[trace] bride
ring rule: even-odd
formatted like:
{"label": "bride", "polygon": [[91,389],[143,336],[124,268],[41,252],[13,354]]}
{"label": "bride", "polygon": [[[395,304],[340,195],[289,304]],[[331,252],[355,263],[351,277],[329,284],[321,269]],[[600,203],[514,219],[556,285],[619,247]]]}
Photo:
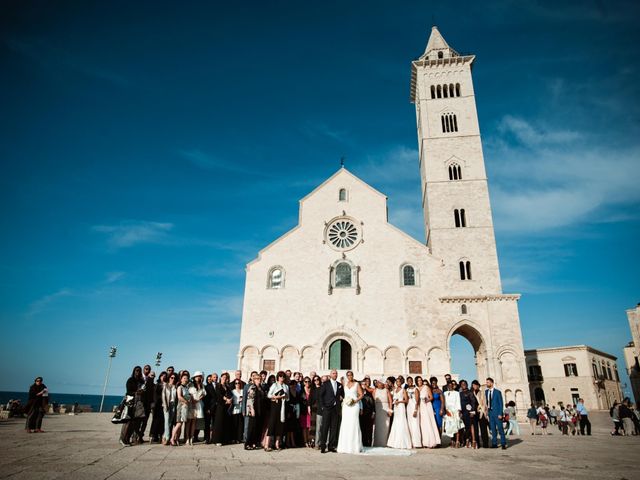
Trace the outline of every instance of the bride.
{"label": "bride", "polygon": [[339,433],[339,438],[337,448],[337,452],[341,453],[356,454],[363,452],[362,436],[359,423],[360,409],[359,403],[364,394],[359,382],[354,380],[354,376],[352,371],[346,371],[347,381],[344,386],[344,399],[342,403],[342,418]]}

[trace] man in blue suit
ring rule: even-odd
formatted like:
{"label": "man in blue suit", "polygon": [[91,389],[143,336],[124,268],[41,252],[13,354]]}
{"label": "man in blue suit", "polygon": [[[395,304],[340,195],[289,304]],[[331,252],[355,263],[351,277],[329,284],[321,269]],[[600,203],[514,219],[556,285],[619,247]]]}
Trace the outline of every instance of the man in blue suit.
{"label": "man in blue suit", "polygon": [[490,377],[486,379],[486,387],[485,394],[492,440],[492,448],[498,448],[497,443],[497,436],[499,431],[502,449],[506,449],[506,443],[505,434],[503,426],[503,420],[504,406],[502,394],[500,390],[494,388],[494,380]]}

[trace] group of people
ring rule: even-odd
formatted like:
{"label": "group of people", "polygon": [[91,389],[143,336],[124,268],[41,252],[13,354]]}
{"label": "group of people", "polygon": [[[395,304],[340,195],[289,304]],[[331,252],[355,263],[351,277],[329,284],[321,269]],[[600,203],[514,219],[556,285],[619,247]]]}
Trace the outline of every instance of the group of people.
{"label": "group of people", "polygon": [[580,397],[575,405],[570,404],[566,406],[562,405],[557,409],[555,405],[550,408],[547,404],[536,407],[533,403],[527,412],[527,418],[529,419],[532,435],[537,434],[537,427],[540,427],[542,435],[549,435],[548,426],[553,424],[557,426],[562,435],[591,435],[591,424],[587,410],[584,404],[584,400]]}
{"label": "group of people", "polygon": [[514,403],[504,406],[502,394],[494,385],[493,379],[487,377],[484,390],[478,380],[457,382],[447,375],[442,389],[434,376],[430,378],[397,376],[372,380],[368,375],[359,382],[350,370],[339,382],[336,369],[322,377],[313,372],[307,376],[288,370],[270,376],[266,371],[252,372],[245,383],[241,371],[235,371],[233,379],[229,373],[205,375],[201,372],[177,371],[171,366],[156,376],[149,365],[135,367],[126,383],[126,391],[130,420],[123,424],[120,436],[121,445],[128,446],[145,442],[145,433],[149,426],[149,442],[173,446],[203,442],[217,445],[243,443],[246,450],[263,449],[269,451],[300,447],[317,448],[322,452],[360,453],[364,447],[388,447],[402,449],[440,447],[444,436],[449,437],[451,448],[498,447],[498,438],[502,449],[506,448],[506,434],[519,432]]}
{"label": "group of people", "polygon": [[610,414],[614,427],[611,433],[612,436],[620,435],[624,435],[628,436],[633,435],[640,435],[640,405],[634,405],[631,401],[629,397],[625,397],[622,402],[618,403],[616,400],[610,410]]}

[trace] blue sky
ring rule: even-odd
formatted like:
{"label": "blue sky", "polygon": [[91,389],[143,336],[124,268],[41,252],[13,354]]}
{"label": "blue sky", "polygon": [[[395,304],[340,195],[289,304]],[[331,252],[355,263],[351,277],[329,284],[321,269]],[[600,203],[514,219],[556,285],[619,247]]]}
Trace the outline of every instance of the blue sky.
{"label": "blue sky", "polygon": [[[619,356],[630,337],[625,311],[640,301],[637,276],[640,223],[640,110],[638,4],[634,2],[503,2],[448,3],[406,2],[393,10],[387,2],[244,2],[240,4],[143,2],[8,2],[0,15],[0,158],[3,172],[0,178],[0,319],[4,332],[0,341],[0,390],[26,389],[35,375],[42,375],[53,391],[100,393],[110,344],[118,346],[109,392],[118,395],[133,364],[152,362],[157,351],[164,352],[164,364],[208,371],[236,366],[245,265],[264,246],[296,224],[298,200],[337,170],[342,155],[351,171],[389,196],[389,221],[424,241],[413,107],[409,102],[410,61],[422,53],[434,20],[453,49],[477,54],[474,79],[505,292],[521,292],[520,313],[526,348],[585,343]],[[454,369],[471,376],[468,347],[455,343]]]}

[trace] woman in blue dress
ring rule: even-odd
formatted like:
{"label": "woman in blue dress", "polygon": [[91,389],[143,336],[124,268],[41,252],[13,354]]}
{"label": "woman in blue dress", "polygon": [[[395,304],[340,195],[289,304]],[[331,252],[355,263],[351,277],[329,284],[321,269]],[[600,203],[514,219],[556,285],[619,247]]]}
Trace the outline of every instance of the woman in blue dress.
{"label": "woman in blue dress", "polygon": [[443,405],[442,398],[443,394],[442,390],[438,386],[438,381],[436,377],[431,377],[430,380],[431,387],[433,398],[432,404],[438,429],[442,432]]}

